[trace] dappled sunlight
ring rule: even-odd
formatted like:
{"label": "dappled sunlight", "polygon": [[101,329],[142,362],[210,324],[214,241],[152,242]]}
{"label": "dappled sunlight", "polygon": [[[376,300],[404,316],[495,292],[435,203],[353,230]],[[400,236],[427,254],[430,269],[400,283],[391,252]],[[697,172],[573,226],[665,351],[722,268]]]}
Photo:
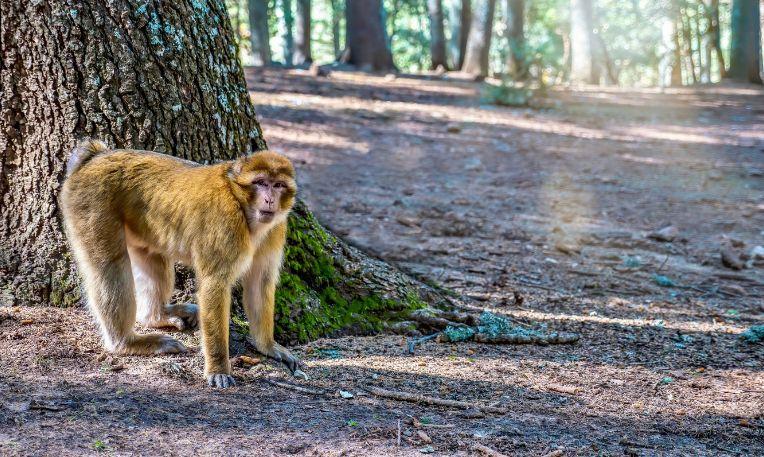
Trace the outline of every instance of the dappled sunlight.
{"label": "dappled sunlight", "polygon": [[698,321],[675,321],[658,318],[619,318],[602,316],[595,313],[590,315],[558,313],[528,310],[511,310],[501,309],[494,312],[516,318],[520,318],[535,321],[560,321],[585,322],[636,327],[654,327],[660,329],[677,330],[683,332],[700,332],[734,334],[741,333],[747,329],[741,326],[728,323],[717,322],[711,317],[708,322]]}
{"label": "dappled sunlight", "polygon": [[[288,128],[275,124],[269,126],[265,133],[272,144],[286,143],[295,144],[304,147],[329,147],[347,149],[359,154],[365,154],[369,152],[369,145],[365,142],[351,141],[349,138],[327,130],[312,130],[305,128]],[[313,163],[323,163],[327,165],[326,158],[316,154],[311,154],[309,160]]]}

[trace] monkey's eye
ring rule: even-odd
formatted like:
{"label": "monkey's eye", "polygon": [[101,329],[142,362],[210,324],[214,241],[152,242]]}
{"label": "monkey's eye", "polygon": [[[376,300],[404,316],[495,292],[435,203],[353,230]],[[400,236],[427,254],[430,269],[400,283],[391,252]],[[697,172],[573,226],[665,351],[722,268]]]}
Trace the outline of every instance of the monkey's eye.
{"label": "monkey's eye", "polygon": [[267,185],[266,181],[262,179],[260,179],[254,182],[254,184],[255,186],[262,187]]}
{"label": "monkey's eye", "polygon": [[274,187],[279,188],[286,188],[286,184],[282,182],[278,182],[274,184]]}

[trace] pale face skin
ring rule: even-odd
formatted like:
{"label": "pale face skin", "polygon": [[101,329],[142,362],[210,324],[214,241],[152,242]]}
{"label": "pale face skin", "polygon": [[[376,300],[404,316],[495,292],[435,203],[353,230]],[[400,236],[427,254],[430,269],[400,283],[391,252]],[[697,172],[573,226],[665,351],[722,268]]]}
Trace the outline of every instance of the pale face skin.
{"label": "pale face skin", "polygon": [[252,185],[254,187],[256,196],[254,203],[255,215],[257,222],[264,223],[270,223],[281,211],[280,205],[282,194],[287,190],[287,184],[282,181],[274,179],[268,176],[263,175],[255,178]]}

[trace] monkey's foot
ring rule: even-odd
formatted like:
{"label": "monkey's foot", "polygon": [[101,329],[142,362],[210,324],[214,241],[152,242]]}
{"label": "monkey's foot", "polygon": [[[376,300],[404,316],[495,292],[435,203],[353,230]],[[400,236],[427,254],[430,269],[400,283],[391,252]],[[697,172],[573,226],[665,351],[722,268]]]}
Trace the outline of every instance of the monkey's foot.
{"label": "monkey's foot", "polygon": [[232,387],[236,384],[234,379],[231,375],[225,374],[211,374],[207,376],[207,381],[209,386],[215,388],[225,388]]}
{"label": "monkey's foot", "polygon": [[171,327],[177,329],[178,331],[197,330],[199,326],[198,307],[196,304],[189,303],[185,304],[171,304],[165,305],[162,311],[162,318],[155,320],[143,320],[142,323],[148,327],[155,328],[164,328]]}
{"label": "monkey's foot", "polygon": [[[288,350],[279,344],[274,342],[270,348],[263,348],[261,345],[255,344],[255,346],[260,353],[276,361],[280,362],[286,366],[294,376],[304,378],[302,379],[307,379],[307,375],[300,369],[300,360],[296,357]],[[251,338],[249,342],[253,342]]]}
{"label": "monkey's foot", "polygon": [[168,336],[157,334],[152,334],[148,335],[134,335],[123,345],[115,352],[127,355],[149,355],[172,354],[186,352],[186,347],[180,342]]}
{"label": "monkey's foot", "polygon": [[166,310],[169,316],[167,320],[169,324],[175,327],[180,331],[191,330],[197,330],[199,327],[199,320],[198,316],[199,312],[199,308],[196,304],[189,303],[185,304],[167,305]]}

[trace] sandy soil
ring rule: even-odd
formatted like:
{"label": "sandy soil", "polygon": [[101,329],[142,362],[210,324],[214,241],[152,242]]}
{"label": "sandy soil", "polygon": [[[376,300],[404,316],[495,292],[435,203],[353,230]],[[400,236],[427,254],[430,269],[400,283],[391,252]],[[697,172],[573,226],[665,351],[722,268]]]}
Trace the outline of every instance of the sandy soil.
{"label": "sandy soil", "polygon": [[[236,369],[237,388],[211,392],[200,379],[202,360],[198,354],[148,358],[107,356],[101,348],[95,326],[84,309],[0,308],[0,455],[176,455],[363,455],[479,455],[478,444],[508,455],[713,455],[764,455],[764,346],[741,342],[739,334],[752,325],[764,325],[764,264],[737,271],[722,266],[720,251],[745,252],[764,241],[764,90],[730,86],[665,91],[553,91],[533,109],[482,106],[476,83],[409,77],[390,78],[344,73],[321,79],[297,72],[271,71],[248,71],[248,79],[270,147],[287,153],[297,164],[302,194],[322,221],[349,241],[415,274],[457,290],[475,310],[489,309],[524,324],[581,333],[581,342],[568,346],[506,346],[424,343],[413,356],[405,354],[405,337],[393,335],[323,340],[295,348],[306,364],[310,382],[296,381],[268,362]],[[507,408],[506,414],[430,406],[380,398],[364,391],[367,385]],[[670,224],[677,230],[672,242],[649,239],[647,234]],[[309,394],[273,384],[285,382],[315,390]],[[178,334],[187,345],[199,348],[196,335]],[[676,287],[658,286],[656,273],[671,279]]]}

